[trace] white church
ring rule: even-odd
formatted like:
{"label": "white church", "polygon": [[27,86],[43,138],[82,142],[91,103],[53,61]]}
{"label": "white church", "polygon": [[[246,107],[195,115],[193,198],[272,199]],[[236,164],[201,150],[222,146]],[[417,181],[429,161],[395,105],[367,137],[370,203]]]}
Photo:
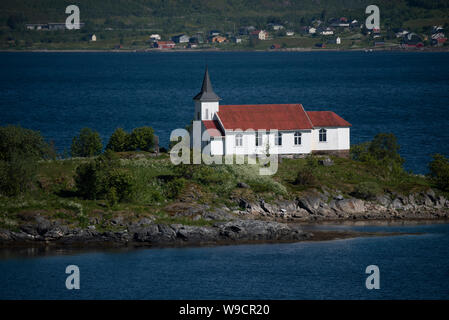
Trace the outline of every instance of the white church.
{"label": "white church", "polygon": [[350,142],[350,123],[331,111],[305,111],[301,104],[269,104],[247,105],[219,105],[220,98],[213,91],[207,67],[206,69],[201,90],[193,99],[195,104],[195,111],[194,120],[201,121],[201,134],[210,139],[211,155],[229,155],[233,154],[250,155],[262,154],[268,151],[272,154],[291,156],[315,153],[322,154],[326,153],[345,157],[349,156]]}

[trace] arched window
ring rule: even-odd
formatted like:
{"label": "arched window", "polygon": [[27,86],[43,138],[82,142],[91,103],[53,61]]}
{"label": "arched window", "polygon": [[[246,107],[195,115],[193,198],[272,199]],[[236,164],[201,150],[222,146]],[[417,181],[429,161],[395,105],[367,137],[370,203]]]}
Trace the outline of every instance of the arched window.
{"label": "arched window", "polygon": [[327,140],[327,130],[325,129],[320,129],[319,132],[319,141],[322,142],[326,142]]}
{"label": "arched window", "polygon": [[235,144],[237,147],[242,146],[243,146],[243,135],[239,133],[239,134],[236,135],[235,140]]}
{"label": "arched window", "polygon": [[295,132],[294,137],[294,144],[297,145],[301,145],[301,132]]}

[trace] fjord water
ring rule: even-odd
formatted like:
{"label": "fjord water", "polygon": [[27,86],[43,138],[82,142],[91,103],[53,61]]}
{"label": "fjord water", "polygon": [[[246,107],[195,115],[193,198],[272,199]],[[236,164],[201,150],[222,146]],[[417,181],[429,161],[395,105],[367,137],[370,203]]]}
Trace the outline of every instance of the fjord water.
{"label": "fjord water", "polygon": [[[117,126],[127,130],[146,125],[154,127],[163,145],[167,143],[171,130],[184,127],[193,117],[192,98],[200,88],[205,64],[209,65],[213,85],[223,104],[302,103],[307,110],[333,110],[351,123],[351,143],[369,140],[378,132],[393,132],[398,138],[406,168],[424,174],[431,153],[449,154],[448,106],[449,90],[449,53],[353,52],[282,52],[74,53],[25,53],[0,53],[0,125],[15,124],[38,130],[61,150],[69,147],[73,136],[84,126],[99,130],[104,142]],[[0,299],[41,298],[70,299],[74,298],[173,299],[230,299],[234,298],[273,299],[330,299],[337,298],[360,299],[400,299],[449,298],[449,224],[397,227],[338,227],[358,230],[420,232],[425,234],[388,237],[360,238],[334,241],[190,248],[123,250],[102,250],[81,252],[68,250],[43,252],[33,249],[21,251],[0,250]],[[65,267],[71,264],[79,265],[81,274],[81,290],[66,290],[65,285]],[[379,265],[381,273],[381,290],[365,289],[365,267],[372,264]]]}
{"label": "fjord water", "polygon": [[[0,299],[308,299],[449,299],[449,224],[434,224],[432,225],[384,226],[368,226],[360,227],[336,226],[331,229],[350,229],[362,231],[397,231],[423,234],[339,240],[332,241],[188,248],[145,249],[122,251],[105,251],[78,253],[67,251],[29,258],[15,256],[13,252],[0,251]],[[69,265],[77,265],[80,270],[80,290],[67,290],[65,286],[65,268]],[[380,270],[380,290],[368,290],[365,286],[367,265],[377,265]]]}
{"label": "fjord water", "polygon": [[99,131],[105,143],[115,128],[122,127],[127,130],[146,125],[154,127],[162,145],[167,145],[170,133],[174,128],[184,128],[193,118],[193,97],[200,89],[205,63],[209,65],[213,87],[225,104],[302,103],[306,110],[333,110],[351,123],[351,143],[369,140],[378,132],[393,132],[398,138],[406,168],[418,173],[426,173],[430,153],[449,154],[448,106],[449,90],[449,52],[205,52],[129,53],[102,52],[82,53],[0,53],[0,125],[19,124],[28,128],[40,130],[47,139],[54,141],[59,151],[69,148],[72,139],[82,127],[90,127]]}

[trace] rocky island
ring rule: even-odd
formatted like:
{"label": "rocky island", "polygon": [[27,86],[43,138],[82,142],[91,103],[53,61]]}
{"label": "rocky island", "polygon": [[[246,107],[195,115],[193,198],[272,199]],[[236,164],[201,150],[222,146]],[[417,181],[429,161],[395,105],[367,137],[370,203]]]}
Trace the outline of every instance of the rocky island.
{"label": "rocky island", "polygon": [[[166,246],[315,240],[359,236],[355,234],[310,232],[303,226],[311,223],[353,221],[446,220],[449,216],[448,184],[449,161],[443,156],[437,154],[429,165],[430,173],[425,176],[404,171],[394,136],[386,134],[377,135],[372,141],[351,147],[351,158],[317,155],[280,159],[278,172],[271,176],[259,176],[259,164],[205,165],[173,165],[168,153],[150,151],[112,151],[111,143],[103,154],[84,157],[48,158],[47,146],[36,132],[16,127],[4,127],[0,133],[4,142],[0,170],[0,246],[6,247],[21,246],[50,245],[83,247],[93,245],[134,246]],[[17,152],[28,152],[24,163],[12,155]],[[26,149],[23,143],[32,143]]]}

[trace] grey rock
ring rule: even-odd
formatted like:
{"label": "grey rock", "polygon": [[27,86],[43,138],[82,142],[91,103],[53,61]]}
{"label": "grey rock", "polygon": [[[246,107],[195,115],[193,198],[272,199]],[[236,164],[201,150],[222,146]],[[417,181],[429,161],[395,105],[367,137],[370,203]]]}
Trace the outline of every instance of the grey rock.
{"label": "grey rock", "polygon": [[238,182],[237,185],[238,188],[249,188],[251,187],[247,184],[243,182]]}
{"label": "grey rock", "polygon": [[208,211],[203,213],[202,216],[205,220],[220,220],[224,221],[231,220],[235,218],[229,211],[222,208],[218,208],[212,211]]}
{"label": "grey rock", "polygon": [[316,213],[319,207],[322,200],[319,196],[311,195],[309,195],[298,199],[298,207],[302,208],[308,211],[309,213],[314,214]]}
{"label": "grey rock", "polygon": [[402,201],[398,198],[397,198],[393,200],[391,204],[391,207],[396,210],[403,210],[404,208]]}
{"label": "grey rock", "polygon": [[337,201],[336,205],[338,209],[346,213],[353,214],[360,213],[364,213],[366,209],[363,201],[359,199],[352,198],[350,199],[346,199],[338,201]]}
{"label": "grey rock", "polygon": [[386,195],[380,195],[376,196],[376,199],[378,203],[385,207],[387,207],[389,206],[391,202],[390,198]]}
{"label": "grey rock", "polygon": [[330,166],[334,165],[334,164],[333,160],[328,157],[324,158],[326,159],[322,159],[318,160],[318,163],[321,165],[326,166]]}

